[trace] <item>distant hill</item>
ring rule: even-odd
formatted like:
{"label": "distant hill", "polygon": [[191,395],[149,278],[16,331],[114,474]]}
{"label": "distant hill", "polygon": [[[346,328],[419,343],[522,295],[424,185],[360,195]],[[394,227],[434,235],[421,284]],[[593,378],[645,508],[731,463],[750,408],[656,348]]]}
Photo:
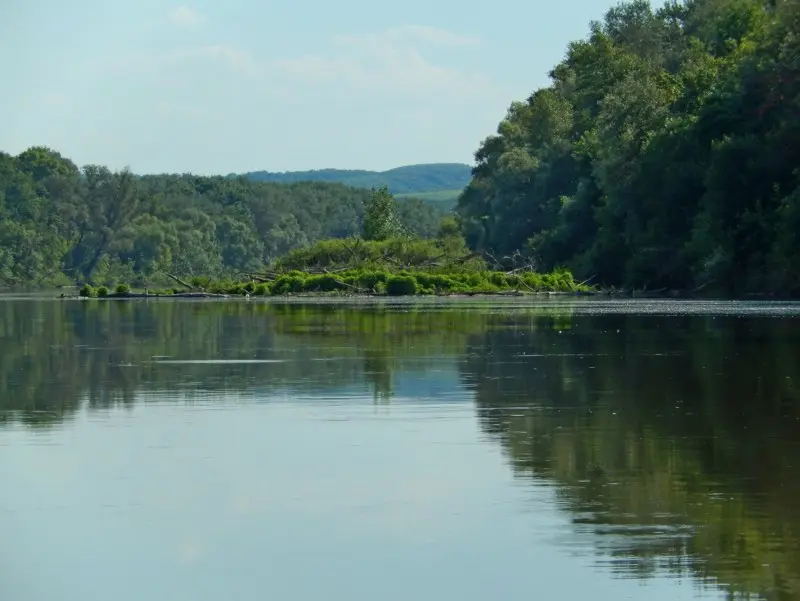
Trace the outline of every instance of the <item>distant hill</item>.
{"label": "distant hill", "polygon": [[447,192],[447,194],[435,195],[427,200],[438,202],[454,199],[467,185],[471,178],[471,167],[465,164],[453,163],[436,163],[404,166],[381,172],[362,170],[350,170],[328,169],[304,171],[280,172],[257,171],[239,174],[251,180],[284,183],[307,181],[333,182],[359,188],[371,188],[386,185],[393,194],[405,196]]}

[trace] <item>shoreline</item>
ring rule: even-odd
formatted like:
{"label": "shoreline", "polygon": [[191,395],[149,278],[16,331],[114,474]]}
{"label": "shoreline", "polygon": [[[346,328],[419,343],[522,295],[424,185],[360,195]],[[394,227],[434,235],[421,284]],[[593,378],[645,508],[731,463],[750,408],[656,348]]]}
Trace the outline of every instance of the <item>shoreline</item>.
{"label": "shoreline", "polygon": [[491,298],[561,297],[595,297],[604,295],[594,292],[578,291],[572,292],[560,291],[514,292],[503,291],[499,292],[467,292],[432,294],[419,294],[391,295],[383,293],[370,294],[366,293],[339,293],[317,292],[264,295],[223,294],[199,292],[191,292],[167,294],[151,293],[110,293],[105,296],[96,296],[90,297],[77,294],[55,296],[55,300],[101,301],[108,300],[178,300],[182,299],[205,300],[269,300],[292,299],[402,299],[440,299],[444,298],[465,299],[478,297]]}
{"label": "shoreline", "polygon": [[[253,301],[257,302],[272,301],[355,301],[450,300],[454,301],[476,299],[480,300],[513,299],[582,299],[626,301],[627,300],[717,302],[800,302],[800,298],[765,295],[757,295],[738,297],[707,296],[686,294],[670,295],[624,291],[573,291],[549,291],[529,292],[485,292],[399,295],[352,293],[333,293],[319,292],[266,295],[218,294],[213,293],[143,294],[145,293],[110,294],[104,297],[88,297],[77,294],[46,297],[54,300],[93,301],[174,300],[236,301]],[[41,291],[37,294],[44,295],[45,291]],[[1,298],[4,291],[0,291]]]}

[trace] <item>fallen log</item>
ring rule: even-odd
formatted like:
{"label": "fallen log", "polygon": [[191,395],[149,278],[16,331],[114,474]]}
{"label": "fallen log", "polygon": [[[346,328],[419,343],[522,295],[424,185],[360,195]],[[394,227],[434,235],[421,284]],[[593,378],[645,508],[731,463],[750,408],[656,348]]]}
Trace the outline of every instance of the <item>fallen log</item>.
{"label": "fallen log", "polygon": [[359,293],[364,294],[376,294],[376,291],[373,289],[371,290],[350,284],[347,283],[333,276],[333,273],[323,269],[323,271],[326,275],[330,275],[334,281],[339,285],[352,289]]}
{"label": "fallen log", "polygon": [[174,281],[188,289],[192,290],[196,289],[191,285],[174,275],[166,272],[164,272],[165,275]]}

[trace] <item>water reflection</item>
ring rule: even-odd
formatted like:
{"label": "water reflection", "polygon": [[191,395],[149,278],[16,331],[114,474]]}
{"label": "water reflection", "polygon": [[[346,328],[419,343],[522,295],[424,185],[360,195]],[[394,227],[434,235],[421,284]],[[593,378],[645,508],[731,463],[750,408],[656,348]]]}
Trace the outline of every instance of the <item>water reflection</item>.
{"label": "water reflection", "polygon": [[790,600],[800,595],[800,524],[797,508],[800,497],[800,406],[796,389],[800,362],[800,323],[796,320],[725,317],[673,317],[668,320],[650,316],[577,317],[564,324],[550,318],[534,319],[527,328],[492,329],[470,339],[462,376],[475,387],[479,418],[487,432],[500,442],[517,473],[557,484],[560,504],[573,515],[574,534],[594,533],[599,561],[624,576],[642,578],[664,570],[676,575],[691,575],[706,584],[718,584],[731,592]]}
{"label": "water reflection", "polygon": [[[800,375],[800,322],[781,305],[768,317],[730,310],[730,306],[665,311],[650,302],[626,312],[607,304],[520,309],[473,306],[466,308],[264,304],[0,302],[0,416],[10,433],[20,426],[46,432],[113,408],[134,409],[138,403],[209,404],[226,408],[232,393],[260,404],[279,397],[302,407],[326,405],[325,419],[345,419],[364,408],[412,403],[418,413],[431,409],[424,419],[455,417],[441,408],[473,400],[481,431],[500,448],[520,481],[553,489],[557,505],[570,517],[571,529],[553,534],[553,546],[579,554],[591,551],[597,564],[623,578],[684,577],[735,596],[791,599],[800,597],[800,477],[800,400],[796,386]],[[330,483],[374,496],[354,474],[365,465],[344,463],[328,476]],[[476,482],[491,482],[488,466],[472,469]],[[430,494],[445,483],[428,480],[417,485]],[[190,559],[204,550],[189,541],[183,554]],[[129,491],[115,500],[130,503],[144,494]],[[414,429],[408,429],[403,444],[412,446]],[[455,479],[459,454],[453,453],[451,470]],[[252,507],[253,499],[241,498],[241,508]],[[476,466],[486,459],[467,453]]]}

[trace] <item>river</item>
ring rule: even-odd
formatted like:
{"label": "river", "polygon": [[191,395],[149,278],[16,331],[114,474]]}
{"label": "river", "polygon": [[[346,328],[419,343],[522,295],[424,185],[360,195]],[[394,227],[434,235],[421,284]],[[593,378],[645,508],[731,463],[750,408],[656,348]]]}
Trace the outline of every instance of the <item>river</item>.
{"label": "river", "polygon": [[345,302],[337,301],[72,301],[0,296],[0,598],[16,601],[204,601],[264,599],[375,601],[581,600],[800,599],[800,304],[670,301],[539,300]]}

